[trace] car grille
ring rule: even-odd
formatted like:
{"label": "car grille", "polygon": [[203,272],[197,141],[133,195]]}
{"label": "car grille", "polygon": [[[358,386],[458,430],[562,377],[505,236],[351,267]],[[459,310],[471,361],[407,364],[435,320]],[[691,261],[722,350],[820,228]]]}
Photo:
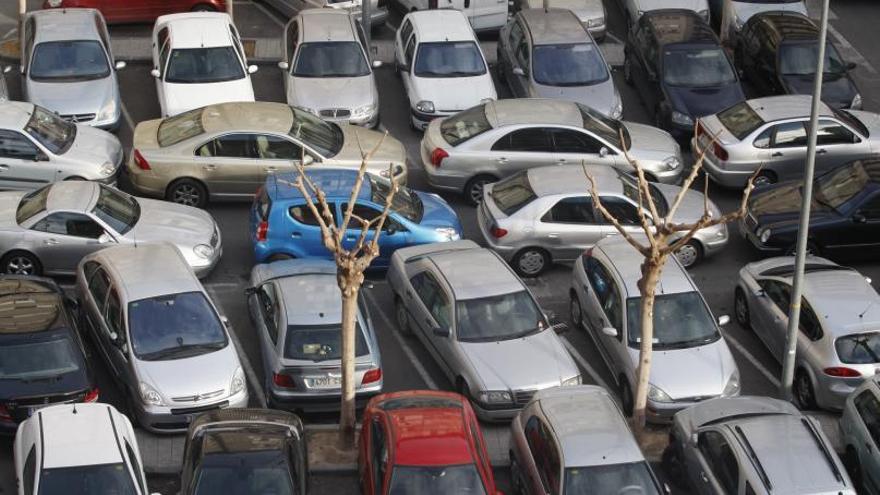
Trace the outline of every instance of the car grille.
{"label": "car grille", "polygon": [[749,212],[745,218],[745,225],[748,231],[753,232],[757,229],[758,223],[756,218],[753,213]]}
{"label": "car grille", "polygon": [[70,114],[60,115],[61,118],[67,121],[75,123],[88,122],[94,120],[96,116],[93,112],[88,114]]}
{"label": "car grille", "polygon": [[334,118],[349,117],[351,113],[349,109],[337,108],[332,108],[330,109],[324,109],[320,110],[320,116]]}
{"label": "car grille", "polygon": [[176,402],[181,402],[190,403],[213,398],[220,396],[225,391],[221,388],[220,390],[199,394],[189,396],[173,397],[172,396],[172,400]]}
{"label": "car grille", "polygon": [[228,407],[229,404],[227,400],[219,403],[203,406],[194,407],[186,408],[173,408],[170,410],[171,414],[176,415],[180,415],[193,414],[205,412]]}
{"label": "car grille", "polygon": [[521,390],[514,392],[514,402],[517,407],[522,407],[528,404],[531,399],[538,390]]}

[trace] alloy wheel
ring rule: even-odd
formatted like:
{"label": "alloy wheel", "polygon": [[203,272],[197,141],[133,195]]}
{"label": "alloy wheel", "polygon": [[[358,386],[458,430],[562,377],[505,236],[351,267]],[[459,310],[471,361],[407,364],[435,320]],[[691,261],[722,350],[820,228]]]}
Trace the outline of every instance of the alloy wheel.
{"label": "alloy wheel", "polygon": [[689,242],[677,250],[675,254],[682,266],[688,268],[694,265],[698,261],[700,256],[699,249],[696,245],[691,242]]}
{"label": "alloy wheel", "polygon": [[530,275],[535,275],[543,271],[546,262],[545,257],[542,253],[536,250],[527,250],[519,256],[517,264],[519,269],[523,274]]}
{"label": "alloy wheel", "polygon": [[569,317],[572,324],[575,328],[581,328],[583,319],[581,307],[578,299],[576,295],[572,294],[570,302],[570,313]]}
{"label": "alloy wheel", "polygon": [[200,203],[201,197],[201,193],[195,186],[188,184],[181,184],[174,189],[172,196],[173,202],[189,206],[196,206]]}
{"label": "alloy wheel", "polygon": [[735,316],[737,321],[742,327],[747,328],[750,326],[750,319],[748,305],[744,295],[741,290],[737,290],[735,294],[734,309]]}
{"label": "alloy wheel", "polygon": [[35,264],[31,258],[23,255],[17,255],[19,256],[14,256],[7,261],[6,272],[10,274],[23,275],[29,275],[34,274],[35,268]]}

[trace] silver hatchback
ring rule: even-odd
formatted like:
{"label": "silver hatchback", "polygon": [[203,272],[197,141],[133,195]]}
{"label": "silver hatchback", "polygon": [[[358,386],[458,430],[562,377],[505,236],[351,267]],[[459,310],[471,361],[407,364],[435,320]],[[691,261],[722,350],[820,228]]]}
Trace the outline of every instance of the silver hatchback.
{"label": "silver hatchback", "polygon": [[[296,259],[256,265],[251,272],[251,286],[247,289],[249,314],[258,334],[265,377],[265,388],[270,407],[285,408],[308,411],[338,411],[341,397],[341,295],[337,284],[335,263],[318,259]],[[357,403],[362,406],[368,399],[383,390],[382,370],[378,343],[365,301],[362,294],[358,301],[355,342],[355,391]]]}

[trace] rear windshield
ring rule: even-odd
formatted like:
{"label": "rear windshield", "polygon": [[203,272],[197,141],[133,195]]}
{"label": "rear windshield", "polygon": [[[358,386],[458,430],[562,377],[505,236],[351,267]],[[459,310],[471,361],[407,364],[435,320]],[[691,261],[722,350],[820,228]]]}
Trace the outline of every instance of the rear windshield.
{"label": "rear windshield", "polygon": [[[287,329],[284,350],[284,357],[288,359],[320,361],[340,359],[342,350],[341,329],[340,325],[326,325],[300,326],[290,325]],[[368,349],[364,335],[360,325],[356,325],[355,336],[355,356],[363,356],[368,354]]]}
{"label": "rear windshield", "polygon": [[841,362],[848,364],[869,364],[880,363],[880,333],[874,332],[846,336],[837,339],[835,345],[838,356]]}
{"label": "rear windshield", "polygon": [[45,210],[48,196],[50,191],[51,185],[50,185],[26,194],[21,200],[18,206],[16,214],[16,220],[18,224],[22,224],[29,219]]}
{"label": "rear windshield", "polygon": [[177,49],[172,51],[165,76],[165,81],[171,83],[196,84],[213,83],[229,81],[244,78],[245,74],[242,64],[231,45],[220,47]]}
{"label": "rear windshield", "polygon": [[204,133],[204,129],[202,123],[202,113],[205,108],[197,108],[163,120],[159,126],[158,131],[157,138],[159,146],[164,147],[173,145]]}
{"label": "rear windshield", "polygon": [[445,141],[451,145],[456,146],[470,139],[491,129],[492,127],[486,116],[485,105],[479,105],[450,116],[442,122],[440,128],[441,134]]}
{"label": "rear windshield", "polygon": [[50,335],[35,336],[30,339],[18,339],[14,342],[0,344],[0,380],[14,379],[19,380],[32,380],[53,378],[80,370],[82,366],[82,359],[79,353],[77,344],[63,331],[53,331]]}
{"label": "rear windshield", "polygon": [[489,194],[497,207],[506,215],[510,216],[521,209],[532,201],[537,197],[530,184],[527,172],[523,171],[495,184]]}
{"label": "rear windshield", "polygon": [[39,491],[40,495],[57,494],[63,493],[67,495],[91,495],[97,493],[120,495],[134,495],[138,493],[126,467],[122,462],[113,464],[106,464],[43,469],[40,474]]}
{"label": "rear windshield", "polygon": [[747,101],[742,101],[718,113],[718,119],[726,129],[740,140],[742,140],[765,123],[761,117],[754,111]]}

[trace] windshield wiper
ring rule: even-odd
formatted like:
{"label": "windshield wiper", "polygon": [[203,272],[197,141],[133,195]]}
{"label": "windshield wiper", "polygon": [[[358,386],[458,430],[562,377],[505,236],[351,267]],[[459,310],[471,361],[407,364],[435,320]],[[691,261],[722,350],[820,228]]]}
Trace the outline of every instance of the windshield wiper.
{"label": "windshield wiper", "polygon": [[854,343],[859,346],[860,346],[871,356],[875,363],[880,361],[880,356],[877,355],[869,345],[866,336],[861,338],[857,338],[853,339]]}
{"label": "windshield wiper", "polygon": [[658,343],[654,345],[654,348],[671,349],[680,349],[692,347],[697,345],[711,342],[716,340],[716,335],[711,335],[693,339],[669,343]]}
{"label": "windshield wiper", "polygon": [[195,353],[199,351],[219,350],[227,345],[223,342],[214,342],[212,343],[186,344],[175,347],[168,348],[142,355],[141,359],[149,361],[166,359],[184,354],[195,355],[190,353]]}

